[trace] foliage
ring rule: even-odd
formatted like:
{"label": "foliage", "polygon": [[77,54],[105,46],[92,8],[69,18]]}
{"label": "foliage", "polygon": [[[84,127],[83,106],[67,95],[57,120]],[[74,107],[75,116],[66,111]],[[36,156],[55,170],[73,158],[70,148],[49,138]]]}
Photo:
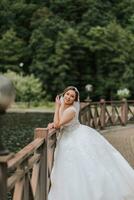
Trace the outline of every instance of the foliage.
{"label": "foliage", "polygon": [[10,29],[2,35],[2,37],[0,41],[0,71],[4,72],[9,69],[11,69],[15,71],[20,71],[19,66],[19,60],[21,60],[26,49],[25,48],[25,42],[16,36],[16,33],[12,28]]}
{"label": "foliage", "polygon": [[[87,34],[88,39],[87,41],[87,37],[84,42],[86,47],[89,48],[90,54],[91,54],[93,59],[91,72],[94,77],[95,82],[93,84],[96,89],[96,94],[98,94],[98,96],[105,95],[106,95],[108,91],[108,96],[114,97],[115,92],[120,86],[124,85],[125,79],[124,75],[126,71],[127,68],[130,68],[129,62],[131,58],[132,60],[131,54],[133,47],[133,37],[131,33],[126,31],[119,25],[115,22],[111,22],[108,26],[104,27],[99,26],[91,28],[89,32]],[[119,76],[123,77],[123,79],[118,79]],[[115,81],[112,80],[117,80]]]}
{"label": "foliage", "polygon": [[0,123],[2,140],[4,144],[4,146],[8,148],[11,152],[17,152],[29,143],[34,139],[34,132],[35,128],[40,127],[46,127],[49,122],[52,121],[53,117],[53,113],[51,111],[50,113],[48,112],[25,112],[21,111],[23,112],[9,112],[1,118]]}
{"label": "foliage", "polygon": [[14,72],[9,71],[4,75],[6,76],[12,80],[14,85],[16,89],[16,101],[27,102],[28,102],[28,107],[30,106],[30,102],[36,102],[40,101],[43,96],[44,93],[42,91],[42,85],[39,79],[34,77],[34,75],[33,74],[25,76],[20,75]]}
{"label": "foliage", "polygon": [[[105,96],[107,99],[116,98],[116,92],[118,88],[125,87],[129,88],[131,91],[131,96],[134,97],[133,85],[134,81],[133,77],[134,69],[134,16],[133,12],[134,8],[134,1],[119,0],[115,1],[85,0],[57,0],[53,1],[33,0],[25,0],[21,1],[17,0],[0,0],[0,15],[1,19],[0,24],[0,72],[6,72],[9,70],[29,76],[31,74],[40,79],[46,94],[47,99],[54,100],[55,95],[63,90],[67,85],[75,85],[80,91],[82,100],[86,98],[85,85],[89,84],[93,85],[93,90],[91,94],[91,97],[96,100],[101,96]],[[20,63],[24,63],[21,67]]]}

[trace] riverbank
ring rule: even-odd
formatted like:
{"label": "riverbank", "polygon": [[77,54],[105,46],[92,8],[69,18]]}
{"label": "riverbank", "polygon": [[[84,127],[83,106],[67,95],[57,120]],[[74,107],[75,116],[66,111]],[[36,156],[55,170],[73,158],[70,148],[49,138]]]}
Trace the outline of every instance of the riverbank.
{"label": "riverbank", "polygon": [[54,102],[42,102],[44,103],[40,102],[38,105],[38,106],[33,103],[30,104],[30,107],[28,107],[28,104],[24,102],[17,102],[16,104],[16,102],[10,106],[7,110],[7,113],[15,112],[19,113],[34,112],[43,113],[41,112],[45,113],[43,112],[48,113],[53,113],[54,111]]}

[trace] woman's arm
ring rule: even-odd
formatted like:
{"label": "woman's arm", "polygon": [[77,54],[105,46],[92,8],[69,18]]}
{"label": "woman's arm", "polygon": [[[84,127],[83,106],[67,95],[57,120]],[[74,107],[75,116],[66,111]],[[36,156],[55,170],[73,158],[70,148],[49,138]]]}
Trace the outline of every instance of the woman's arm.
{"label": "woman's arm", "polygon": [[69,109],[65,110],[62,116],[63,117],[60,117],[59,112],[59,110],[62,105],[61,106],[61,101],[58,95],[55,100],[55,109],[54,118],[54,122],[49,124],[48,127],[49,129],[54,128],[58,129],[59,128],[65,124],[69,122],[74,118],[75,114],[76,113],[74,109]]}
{"label": "woman's arm", "polygon": [[54,124],[54,128],[58,129],[59,128],[65,124],[70,122],[74,117],[75,115],[75,111],[71,109],[72,110],[69,109],[65,111],[64,111],[63,115],[61,119],[58,120],[60,121],[56,124]]}
{"label": "woman's arm", "polygon": [[55,127],[59,122],[59,111],[61,103],[59,97],[60,96],[56,96],[55,101],[55,109],[53,122],[48,124],[47,128],[50,129],[55,128]]}
{"label": "woman's arm", "polygon": [[58,125],[56,124],[59,124],[59,111],[61,104],[61,102],[59,96],[56,96],[55,103],[55,107],[54,120],[54,127]]}

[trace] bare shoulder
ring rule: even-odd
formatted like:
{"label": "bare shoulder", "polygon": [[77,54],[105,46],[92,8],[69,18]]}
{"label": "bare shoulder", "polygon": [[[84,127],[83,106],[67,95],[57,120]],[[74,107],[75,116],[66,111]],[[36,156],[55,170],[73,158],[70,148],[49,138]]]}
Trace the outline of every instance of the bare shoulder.
{"label": "bare shoulder", "polygon": [[67,108],[64,112],[76,112],[76,108],[73,106],[71,106]]}
{"label": "bare shoulder", "polygon": [[68,116],[73,116],[74,117],[76,113],[76,108],[73,106],[71,106],[69,107],[64,110],[60,109],[59,114],[60,117],[66,116],[70,115]]}

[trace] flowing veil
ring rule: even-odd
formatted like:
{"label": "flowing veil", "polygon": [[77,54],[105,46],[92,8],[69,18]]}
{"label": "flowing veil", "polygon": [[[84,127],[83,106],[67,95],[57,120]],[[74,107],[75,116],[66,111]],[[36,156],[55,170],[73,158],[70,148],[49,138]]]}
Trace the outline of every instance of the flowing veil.
{"label": "flowing veil", "polygon": [[73,105],[76,109],[76,113],[78,117],[79,116],[80,106],[80,102],[79,101],[75,101],[73,104]]}

